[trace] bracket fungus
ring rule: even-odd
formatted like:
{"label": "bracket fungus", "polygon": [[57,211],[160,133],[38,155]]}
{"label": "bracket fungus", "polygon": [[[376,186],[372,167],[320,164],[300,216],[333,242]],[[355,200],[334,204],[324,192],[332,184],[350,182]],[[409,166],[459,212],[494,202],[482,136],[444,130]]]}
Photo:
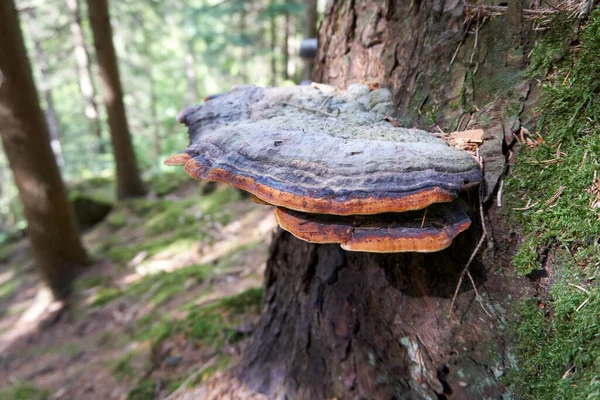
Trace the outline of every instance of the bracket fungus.
{"label": "bracket fungus", "polygon": [[[468,228],[470,221],[457,199],[458,193],[481,184],[482,174],[478,162],[468,153],[452,147],[440,139],[423,130],[398,128],[386,121],[385,116],[395,111],[388,89],[370,89],[368,85],[351,85],[345,92],[326,85],[314,85],[284,88],[261,88],[254,86],[241,86],[203,105],[186,108],[177,119],[188,126],[191,144],[184,153],[172,156],[164,162],[168,165],[183,165],[186,172],[196,179],[223,182],[252,193],[255,202],[277,206],[276,213],[280,226],[301,239],[318,243],[341,243],[346,250],[377,252],[437,251],[447,247],[458,233]],[[413,212],[426,208],[432,210],[424,221]]]}

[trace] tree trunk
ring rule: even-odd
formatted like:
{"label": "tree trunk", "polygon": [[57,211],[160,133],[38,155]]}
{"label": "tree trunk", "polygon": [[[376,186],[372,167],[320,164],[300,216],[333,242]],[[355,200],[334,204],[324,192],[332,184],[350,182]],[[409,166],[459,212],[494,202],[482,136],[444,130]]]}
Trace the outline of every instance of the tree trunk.
{"label": "tree trunk", "polygon": [[116,55],[112,40],[112,31],[107,0],[87,0],[90,21],[94,38],[94,45],[99,66],[103,90],[103,95],[107,113],[116,165],[117,185],[117,195],[119,199],[141,196],[145,195],[145,189],[141,181],[133,147],[131,136],[128,128]]}
{"label": "tree trunk", "polygon": [[67,0],[67,4],[71,14],[71,18],[70,29],[72,34],[74,45],[74,56],[77,66],[80,90],[85,104],[85,114],[89,121],[92,130],[98,141],[97,148],[100,153],[107,152],[102,139],[102,131],[97,104],[95,99],[96,93],[92,78],[89,56],[86,46],[84,34],[81,22],[81,14],[79,6],[79,0]]}
{"label": "tree trunk", "polygon": [[274,0],[269,0],[270,17],[270,21],[269,25],[270,29],[270,38],[271,60],[271,85],[276,87],[277,83],[277,59],[276,55],[277,43],[277,27],[276,23],[277,21],[276,14],[274,8]]}
{"label": "tree trunk", "polygon": [[285,24],[284,29],[285,31],[283,43],[283,51],[282,49],[283,57],[282,67],[283,71],[283,80],[289,80],[290,78],[289,63],[290,59],[289,48],[289,43],[291,39],[292,33],[292,27],[291,16],[289,12],[285,12]]}
{"label": "tree trunk", "polygon": [[[317,4],[317,0],[307,0],[305,4],[306,4],[305,14],[304,39],[315,38],[317,37],[317,23],[318,19]],[[308,60],[304,60],[304,63],[302,76],[302,80],[312,80],[313,62]]]}
{"label": "tree trunk", "polygon": [[249,59],[249,55],[247,49],[248,45],[247,44],[248,33],[247,32],[247,18],[248,12],[245,2],[241,2],[241,9],[239,15],[239,34],[242,41],[241,52],[241,57],[238,61],[240,65],[239,74],[243,84],[248,84],[249,82],[247,67]]}
{"label": "tree trunk", "polygon": [[35,56],[35,64],[38,70],[39,80],[39,85],[45,101],[45,115],[50,137],[51,147],[58,165],[62,168],[64,165],[64,159],[60,142],[58,135],[58,121],[54,105],[51,87],[49,80],[49,75],[47,58],[41,42],[39,27],[36,20],[36,14],[35,9],[31,9],[26,13],[30,29],[30,36],[34,44]]}
{"label": "tree trunk", "polygon": [[69,294],[72,281],[80,269],[88,260],[80,238],[73,211],[68,200],[61,176],[50,146],[50,138],[41,108],[33,79],[31,67],[27,57],[15,7],[12,1],[0,1],[0,38],[0,134],[3,146],[13,172],[19,195],[28,224],[28,233],[37,265],[42,276],[57,298],[64,298]]}
{"label": "tree trunk", "polygon": [[[472,227],[457,238],[449,249],[436,253],[375,254],[346,252],[336,245],[317,245],[304,242],[280,231],[274,239],[265,275],[265,302],[261,319],[236,371],[240,379],[251,388],[274,398],[309,399],[473,399],[498,398],[506,392],[500,378],[511,366],[510,341],[505,326],[511,299],[521,296],[528,285],[516,277],[510,266],[512,240],[504,229],[494,207],[488,207],[487,228],[489,237],[469,270],[474,281],[465,278],[451,311],[452,298],[460,276],[482,233],[477,203],[473,201]],[[431,0],[412,2],[373,0],[360,2],[341,0],[329,2],[319,34],[319,52],[314,76],[317,81],[344,87],[354,82],[375,83],[391,88],[401,117],[407,124],[452,129],[456,121],[469,121],[485,108],[487,127],[504,132],[503,106],[509,102],[521,102],[528,96],[521,81],[522,67],[508,62],[517,52],[525,54],[526,48],[507,35],[504,17],[488,20],[480,31],[480,21],[463,21],[463,2],[441,3]]]}

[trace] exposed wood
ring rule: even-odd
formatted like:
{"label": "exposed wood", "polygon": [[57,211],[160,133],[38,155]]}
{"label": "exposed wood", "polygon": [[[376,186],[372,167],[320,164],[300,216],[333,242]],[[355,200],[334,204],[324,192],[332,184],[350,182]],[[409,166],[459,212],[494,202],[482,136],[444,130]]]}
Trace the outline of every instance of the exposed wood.
{"label": "exposed wood", "polygon": [[55,297],[64,298],[69,294],[72,281],[88,260],[86,252],[81,242],[75,218],[50,145],[50,138],[33,79],[31,67],[28,60],[17,15],[13,1],[5,0],[0,3],[0,66],[0,135],[5,152],[10,164],[28,225],[27,231],[37,266],[43,278],[50,287]]}

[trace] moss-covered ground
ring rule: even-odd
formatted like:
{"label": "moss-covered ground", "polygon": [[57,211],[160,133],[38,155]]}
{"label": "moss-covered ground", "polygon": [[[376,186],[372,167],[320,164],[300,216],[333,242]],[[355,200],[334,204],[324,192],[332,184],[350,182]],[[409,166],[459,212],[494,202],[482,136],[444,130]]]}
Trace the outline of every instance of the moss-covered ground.
{"label": "moss-covered ground", "polygon": [[598,286],[600,259],[600,200],[596,187],[600,187],[600,10],[595,10],[576,36],[574,27],[577,22],[564,17],[554,18],[550,31],[541,38],[532,53],[530,75],[544,82],[541,109],[542,115],[537,128],[544,138],[544,143],[532,149],[523,147],[505,188],[509,206],[506,218],[522,227],[522,242],[514,259],[514,263],[520,274],[543,278],[537,283],[538,297],[521,301],[515,308],[514,330],[516,334],[518,368],[509,374],[508,382],[515,384],[519,398],[536,400],[573,399],[600,399],[600,290]]}
{"label": "moss-covered ground", "polygon": [[[276,226],[271,208],[257,205],[241,197],[238,191],[222,184],[209,193],[200,183],[192,181],[180,170],[178,178],[171,174],[147,181],[152,193],[146,198],[115,202],[111,195],[115,185],[109,177],[76,183],[74,190],[114,203],[112,210],[102,222],[85,231],[84,240],[96,263],[75,282],[75,297],[59,321],[40,331],[29,331],[19,318],[40,298],[39,286],[26,241],[1,244],[0,251],[0,344],[11,343],[0,361],[0,368],[10,373],[0,375],[0,399],[96,398],[152,399],[165,397],[191,376],[190,385],[201,384],[215,372],[226,367],[239,351],[235,350],[248,335],[260,312],[262,300],[261,277],[271,230]],[[11,337],[17,330],[20,336]]]}

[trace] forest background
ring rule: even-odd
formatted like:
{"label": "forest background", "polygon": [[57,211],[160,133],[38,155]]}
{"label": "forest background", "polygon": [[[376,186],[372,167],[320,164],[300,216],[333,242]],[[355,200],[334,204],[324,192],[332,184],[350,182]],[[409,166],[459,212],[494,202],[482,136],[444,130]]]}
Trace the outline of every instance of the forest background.
{"label": "forest background", "polygon": [[[237,85],[248,83],[263,85],[286,85],[299,83],[303,77],[303,62],[298,56],[300,43],[306,32],[306,5],[300,0],[270,0],[260,1],[238,0],[213,1],[197,0],[127,0],[110,2],[113,30],[113,40],[117,54],[129,127],[131,131],[139,167],[146,179],[167,172],[162,163],[167,156],[178,152],[187,146],[187,137],[176,121],[176,114],[186,106],[200,103],[205,97],[226,91]],[[114,173],[114,160],[99,80],[99,73],[85,1],[59,0],[37,1],[19,0],[15,3],[19,11],[23,32],[58,163],[64,180],[73,184],[92,178],[109,180]],[[0,243],[23,231],[26,225],[5,153],[0,150]]]}

